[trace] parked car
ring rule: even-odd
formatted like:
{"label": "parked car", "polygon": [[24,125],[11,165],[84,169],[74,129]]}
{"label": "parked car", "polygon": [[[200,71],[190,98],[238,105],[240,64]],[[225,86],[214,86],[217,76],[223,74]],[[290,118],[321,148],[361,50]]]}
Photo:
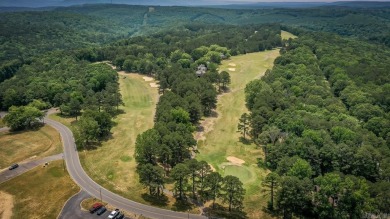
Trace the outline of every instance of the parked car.
{"label": "parked car", "polygon": [[108,217],[110,219],[116,218],[116,216],[120,213],[119,210],[120,209],[114,209],[116,210],[112,211]]}
{"label": "parked car", "polygon": [[16,164],[11,165],[9,168],[9,170],[12,170],[17,168],[18,166],[19,168],[19,165],[15,163]]}
{"label": "parked car", "polygon": [[103,208],[103,204],[99,203],[96,203],[92,205],[92,206],[89,210],[90,213],[93,213],[100,209],[102,206]]}
{"label": "parked car", "polygon": [[107,209],[103,206],[98,210],[97,211],[97,215],[101,215],[105,212],[106,212]]}
{"label": "parked car", "polygon": [[122,213],[118,214],[118,216],[114,219],[123,219],[124,218],[124,214]]}

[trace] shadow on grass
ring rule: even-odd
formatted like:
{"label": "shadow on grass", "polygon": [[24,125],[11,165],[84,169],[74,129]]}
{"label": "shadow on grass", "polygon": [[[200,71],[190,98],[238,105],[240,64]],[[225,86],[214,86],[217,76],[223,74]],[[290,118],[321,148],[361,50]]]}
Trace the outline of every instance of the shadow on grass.
{"label": "shadow on grass", "polygon": [[251,144],[251,140],[245,138],[241,136],[239,139],[240,142],[246,145],[250,145]]}
{"label": "shadow on grass", "polygon": [[89,142],[89,143],[85,145],[82,147],[78,147],[78,149],[79,151],[86,150],[88,151],[95,150],[103,145],[102,144],[101,142]]}
{"label": "shadow on grass", "polygon": [[208,207],[204,209],[205,214],[210,218],[217,218],[236,219],[246,219],[248,218],[245,212],[238,210],[233,210],[229,212],[227,208],[223,206],[216,203],[214,207],[215,208]]}
{"label": "shadow on grass", "polygon": [[168,204],[168,200],[167,196],[163,195],[159,196],[154,196],[147,193],[143,193],[141,196],[144,200],[150,203],[155,206],[161,207],[169,205]]}

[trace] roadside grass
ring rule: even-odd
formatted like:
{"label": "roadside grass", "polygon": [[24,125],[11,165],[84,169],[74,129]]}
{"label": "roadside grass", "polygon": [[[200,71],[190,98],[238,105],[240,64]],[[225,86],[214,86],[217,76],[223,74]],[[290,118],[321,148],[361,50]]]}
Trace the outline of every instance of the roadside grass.
{"label": "roadside grass", "polygon": [[5,125],[2,119],[0,117],[0,128],[5,127]]}
{"label": "roadside grass", "polygon": [[0,191],[3,191],[14,196],[14,205],[12,218],[43,218],[52,219],[57,217],[66,201],[79,190],[78,186],[74,183],[63,167],[63,160],[51,162],[48,167],[39,166],[28,172],[10,180],[4,183],[0,184]]}
{"label": "roadside grass", "polygon": [[[240,116],[244,113],[248,112],[245,106],[245,95],[244,91],[246,84],[255,79],[259,79],[264,74],[266,70],[272,68],[274,59],[279,56],[279,50],[267,51],[242,55],[233,57],[223,62],[219,69],[228,71],[231,77],[230,91],[221,95],[218,99],[217,109],[218,117],[215,122],[211,131],[205,134],[206,139],[201,141],[198,145],[199,153],[196,158],[199,160],[204,160],[211,164],[215,169],[223,175],[231,174],[237,176],[243,181],[246,192],[244,203],[244,211],[248,213],[248,218],[272,218],[261,210],[266,204],[267,199],[263,197],[261,190],[261,183],[267,173],[265,169],[260,169],[257,165],[257,158],[264,156],[262,151],[253,144],[245,144],[239,141],[241,134],[237,132],[237,127]],[[226,157],[233,156],[246,161],[242,166],[226,166]],[[231,71],[233,67],[236,71]]]}
{"label": "roadside grass", "polygon": [[294,39],[298,37],[297,36],[292,34],[292,33],[287,32],[282,30],[281,33],[281,38],[284,40],[288,40],[290,38]]}
{"label": "roadside grass", "polygon": [[32,130],[17,132],[0,132],[0,169],[7,167],[13,163],[19,162],[29,158],[33,159],[40,158],[60,153],[62,152],[62,145],[59,133],[53,128],[47,125],[46,125],[36,130]]}
{"label": "roadside grass", "polygon": [[92,206],[94,204],[98,202],[98,203],[102,203],[105,206],[107,206],[107,203],[105,202],[101,202],[100,199],[94,198],[89,198],[87,199],[86,199],[81,202],[81,206],[85,211],[89,211],[89,210]]}

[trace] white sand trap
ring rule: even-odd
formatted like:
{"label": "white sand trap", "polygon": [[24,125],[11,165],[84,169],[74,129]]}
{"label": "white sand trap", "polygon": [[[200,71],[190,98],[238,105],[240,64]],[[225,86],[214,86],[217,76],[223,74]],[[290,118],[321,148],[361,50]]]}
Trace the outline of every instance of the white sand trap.
{"label": "white sand trap", "polygon": [[4,192],[1,192],[0,190],[0,219],[10,219],[12,216],[12,211],[14,206],[13,203],[13,196]]}
{"label": "white sand trap", "polygon": [[152,81],[155,80],[151,77],[148,77],[146,76],[142,78],[145,80],[143,81],[150,82],[148,81]]}
{"label": "white sand trap", "polygon": [[153,88],[158,88],[160,86],[158,84],[154,83],[150,83],[150,86]]}
{"label": "white sand trap", "polygon": [[228,68],[229,71],[233,71],[233,72],[237,70],[234,68]]}
{"label": "white sand trap", "polygon": [[231,156],[230,156],[226,158],[228,159],[227,160],[232,163],[232,164],[241,166],[241,165],[245,163],[245,161],[241,159]]}
{"label": "white sand trap", "polygon": [[227,65],[234,67],[237,65],[234,63],[230,63]]}

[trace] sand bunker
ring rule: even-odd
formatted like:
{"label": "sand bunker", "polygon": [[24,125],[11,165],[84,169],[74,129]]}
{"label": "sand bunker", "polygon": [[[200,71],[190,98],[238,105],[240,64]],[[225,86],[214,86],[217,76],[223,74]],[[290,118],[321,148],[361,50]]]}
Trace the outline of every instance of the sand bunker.
{"label": "sand bunker", "polygon": [[241,159],[231,156],[227,157],[227,160],[233,164],[236,165],[240,166],[245,163],[245,161]]}
{"label": "sand bunker", "polygon": [[234,68],[228,68],[229,71],[233,71],[233,72],[237,70]]}
{"label": "sand bunker", "polygon": [[156,88],[160,86],[159,85],[155,83],[150,83],[150,85],[152,88]]}
{"label": "sand bunker", "polygon": [[151,77],[148,77],[146,76],[142,78],[145,80],[143,81],[150,82],[148,81],[152,81],[155,80]]}
{"label": "sand bunker", "polygon": [[9,219],[12,217],[13,203],[13,196],[4,192],[1,192],[0,190],[0,219]]}
{"label": "sand bunker", "polygon": [[237,65],[234,63],[230,63],[227,65],[234,67]]}
{"label": "sand bunker", "polygon": [[217,171],[216,170],[210,163],[209,165],[210,167],[213,172]]}

